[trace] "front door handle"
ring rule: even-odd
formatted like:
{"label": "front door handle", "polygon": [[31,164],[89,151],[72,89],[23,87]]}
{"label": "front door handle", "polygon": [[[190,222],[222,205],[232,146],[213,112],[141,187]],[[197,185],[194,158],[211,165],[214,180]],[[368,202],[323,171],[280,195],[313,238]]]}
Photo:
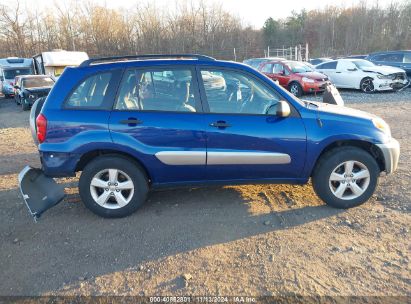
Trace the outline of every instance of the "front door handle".
{"label": "front door handle", "polygon": [[338,73],[342,73],[340,72],[335,72]]}
{"label": "front door handle", "polygon": [[214,122],[210,124],[210,126],[218,128],[225,128],[230,127],[232,126],[224,121],[216,121],[218,122]]}
{"label": "front door handle", "polygon": [[130,126],[134,126],[138,124],[142,124],[143,123],[142,121],[135,118],[127,118],[129,119],[121,120],[120,119],[120,123],[123,124],[128,124]]}

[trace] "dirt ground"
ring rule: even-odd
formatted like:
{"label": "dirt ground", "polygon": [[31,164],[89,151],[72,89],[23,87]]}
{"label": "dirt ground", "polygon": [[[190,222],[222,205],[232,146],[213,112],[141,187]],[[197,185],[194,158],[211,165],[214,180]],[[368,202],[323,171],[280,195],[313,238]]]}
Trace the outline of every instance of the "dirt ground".
{"label": "dirt ground", "polygon": [[64,202],[46,212],[38,223],[34,223],[27,211],[17,187],[17,174],[27,163],[38,164],[37,152],[28,129],[28,112],[23,112],[10,100],[0,99],[0,274],[0,295],[175,295],[242,295],[247,296],[270,295],[278,296],[295,295],[322,296],[405,296],[408,301],[411,296],[411,237],[411,89],[401,101],[370,103],[350,102],[349,106],[374,113],[384,118],[391,125],[393,136],[400,141],[402,152],[398,171],[394,174],[380,179],[380,184],[376,193],[368,203],[350,210],[339,210],[326,207],[316,196],[310,186],[270,185],[236,186],[162,191],[152,193],[144,207],[130,217],[112,220],[99,218],[87,210],[80,201],[76,188],[76,179],[66,180],[68,195]]}

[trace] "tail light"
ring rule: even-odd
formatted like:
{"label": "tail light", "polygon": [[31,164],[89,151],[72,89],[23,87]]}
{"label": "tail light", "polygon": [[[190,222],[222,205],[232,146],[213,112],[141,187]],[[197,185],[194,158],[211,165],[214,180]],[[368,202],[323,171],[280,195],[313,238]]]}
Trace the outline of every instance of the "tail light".
{"label": "tail light", "polygon": [[42,114],[39,114],[37,118],[36,118],[37,136],[39,143],[43,143],[44,142],[46,138],[47,126],[47,121],[46,117]]}

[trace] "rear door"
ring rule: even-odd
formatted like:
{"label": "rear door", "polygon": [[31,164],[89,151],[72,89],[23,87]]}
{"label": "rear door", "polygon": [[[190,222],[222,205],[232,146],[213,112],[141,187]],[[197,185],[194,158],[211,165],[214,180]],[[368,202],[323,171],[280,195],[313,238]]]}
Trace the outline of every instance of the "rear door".
{"label": "rear door", "polygon": [[288,118],[275,117],[275,106],[281,98],[276,90],[253,75],[243,71],[211,67],[200,70],[200,79],[208,79],[207,75],[212,74],[221,81],[228,83],[236,81],[241,92],[233,96],[226,86],[214,86],[206,85],[200,86],[202,91],[202,98],[208,102],[204,105],[208,113],[204,114],[207,127],[207,180],[263,180],[268,179],[287,180],[299,177],[304,166],[306,149],[306,134],[304,125],[301,118],[295,108]]}
{"label": "rear door", "polygon": [[198,88],[193,67],[189,66],[179,67],[142,68],[130,69],[125,71],[119,88],[114,108],[111,114],[109,125],[114,143],[141,160],[148,170],[154,183],[165,183],[198,181],[205,178],[206,149],[205,128]]}

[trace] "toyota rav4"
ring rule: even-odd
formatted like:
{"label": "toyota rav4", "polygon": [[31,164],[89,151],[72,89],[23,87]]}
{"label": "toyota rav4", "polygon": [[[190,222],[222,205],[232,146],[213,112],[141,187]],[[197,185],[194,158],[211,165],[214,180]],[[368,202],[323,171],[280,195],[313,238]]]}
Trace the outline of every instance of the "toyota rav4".
{"label": "toyota rav4", "polygon": [[143,204],[150,189],[162,187],[263,183],[281,183],[304,184],[311,178],[316,193],[328,205],[339,208],[354,207],[368,200],[375,190],[381,172],[392,173],[397,167],[399,155],[399,143],[391,137],[390,128],[382,119],[370,114],[341,106],[300,100],[251,67],[238,63],[223,61],[200,55],[145,55],[124,57],[89,59],[77,67],[67,68],[53,87],[32,127],[36,135],[42,168],[25,167],[19,175],[20,187],[24,199],[34,219],[64,198],[64,187],[52,178],[74,176],[80,171],[79,190],[82,201],[93,212],[104,217],[122,217],[130,214]]}

